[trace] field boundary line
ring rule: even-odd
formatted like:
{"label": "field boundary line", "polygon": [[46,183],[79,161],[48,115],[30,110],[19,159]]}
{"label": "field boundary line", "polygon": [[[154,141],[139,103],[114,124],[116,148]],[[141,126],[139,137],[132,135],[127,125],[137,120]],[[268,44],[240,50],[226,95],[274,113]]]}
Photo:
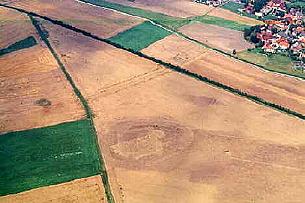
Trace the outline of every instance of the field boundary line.
{"label": "field boundary line", "polygon": [[94,133],[95,147],[98,152],[99,156],[99,161],[100,167],[99,169],[100,173],[103,183],[107,199],[109,203],[114,203],[114,199],[112,194],[111,192],[111,188],[109,182],[105,164],[104,159],[102,155],[102,153],[98,143],[98,138],[96,129],[94,125],[93,118],[94,116],[92,111],[87,101],[84,97],[81,92],[76,85],[72,77],[65,67],[63,63],[61,62],[60,58],[53,47],[52,46],[44,32],[41,28],[38,21],[29,13],[27,13],[32,23],[39,35],[41,39],[46,45],[57,62],[60,68],[63,72],[66,78],[69,82],[72,87],[74,92],[80,100],[85,110],[87,118],[90,122],[91,127]]}
{"label": "field boundary line", "polygon": [[[114,9],[103,6],[96,5],[82,0],[74,0],[76,1],[83,4],[87,4],[96,7],[98,7],[116,12],[125,15],[141,19],[147,21],[151,22],[153,24],[181,37],[186,40],[187,40],[207,49],[209,49],[216,52],[221,54],[235,59],[244,63],[252,65],[252,67],[263,71],[273,73],[279,75],[296,79],[303,81],[305,81],[305,76],[296,76],[292,74],[283,72],[281,71],[271,70],[267,68],[266,67],[238,57],[226,52],[216,48],[212,47],[201,42],[197,40],[187,36],[180,32],[159,24],[152,20],[142,17],[135,15],[134,15],[127,13]],[[200,21],[194,20],[190,20],[190,22],[194,22],[201,23]],[[206,16],[209,14],[205,14],[202,16]]]}
{"label": "field boundary line", "polygon": [[54,24],[81,34],[90,38],[109,44],[115,47],[126,51],[134,54],[138,56],[154,62],[174,71],[188,76],[213,86],[231,93],[245,98],[258,104],[266,106],[278,111],[286,114],[292,116],[305,120],[305,115],[274,103],[272,103],[254,95],[249,94],[240,90],[211,79],[207,77],[201,75],[190,71],[179,66],[174,65],[155,58],[142,53],[143,52],[133,50],[128,48],[126,48],[107,39],[104,39],[97,36],[79,28],[73,26],[65,23],[59,20],[55,20],[49,17],[45,16],[18,8],[1,4],[0,5],[1,6],[16,10],[20,12],[25,13],[29,15],[41,18]]}

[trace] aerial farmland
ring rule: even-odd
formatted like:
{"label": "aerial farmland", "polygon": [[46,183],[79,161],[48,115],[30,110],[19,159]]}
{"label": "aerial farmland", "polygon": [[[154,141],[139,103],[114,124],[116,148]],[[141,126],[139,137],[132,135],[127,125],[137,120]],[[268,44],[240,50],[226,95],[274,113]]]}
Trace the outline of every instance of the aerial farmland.
{"label": "aerial farmland", "polygon": [[[0,0],[0,203],[49,203],[53,202],[94,203],[187,203],[236,203],[305,202],[305,54],[296,45],[303,46],[303,33],[305,43],[305,32],[302,2],[288,2],[280,0],[231,1],[213,0],[55,0]],[[270,51],[266,44],[279,44]],[[276,29],[288,29],[285,35]],[[287,27],[276,27],[285,21]],[[290,44],[289,48],[282,45],[284,41]]]}

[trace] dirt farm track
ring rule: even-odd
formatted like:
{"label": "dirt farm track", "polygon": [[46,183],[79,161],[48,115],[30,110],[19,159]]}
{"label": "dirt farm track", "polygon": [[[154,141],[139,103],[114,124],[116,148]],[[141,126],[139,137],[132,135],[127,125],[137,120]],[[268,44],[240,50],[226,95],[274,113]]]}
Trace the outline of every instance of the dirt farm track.
{"label": "dirt farm track", "polygon": [[[252,25],[260,22],[216,9],[188,0],[143,1],[99,0],[109,6],[107,9],[73,0],[8,0],[0,5],[0,203],[101,203],[253,203],[305,203],[305,81],[282,74],[267,71],[211,49],[216,48],[229,53],[234,49],[241,51],[255,46],[243,39],[243,33],[218,24],[190,23],[187,18],[206,14]],[[170,31],[159,25],[162,16],[178,28]],[[142,15],[146,15],[155,20],[146,21]]]}

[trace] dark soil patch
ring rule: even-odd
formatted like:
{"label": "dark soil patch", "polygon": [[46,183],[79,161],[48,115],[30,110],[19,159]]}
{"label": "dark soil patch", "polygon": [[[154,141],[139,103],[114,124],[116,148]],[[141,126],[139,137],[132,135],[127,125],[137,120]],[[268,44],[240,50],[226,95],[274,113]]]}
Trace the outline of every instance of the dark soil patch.
{"label": "dark soil patch", "polygon": [[44,98],[43,98],[41,99],[40,99],[36,101],[35,102],[36,105],[46,107],[51,105],[52,104],[51,101],[48,100]]}

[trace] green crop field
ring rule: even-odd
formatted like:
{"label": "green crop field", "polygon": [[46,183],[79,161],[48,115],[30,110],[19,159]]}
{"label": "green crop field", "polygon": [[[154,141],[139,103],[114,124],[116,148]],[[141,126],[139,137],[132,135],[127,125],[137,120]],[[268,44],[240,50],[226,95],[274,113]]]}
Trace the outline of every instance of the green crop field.
{"label": "green crop field", "polygon": [[221,7],[228,10],[229,10],[236,13],[241,13],[237,10],[239,9],[242,9],[244,6],[241,4],[233,2],[229,1],[231,2],[226,3]]}
{"label": "green crop field", "polygon": [[154,25],[150,22],[147,21],[143,23],[130,29],[123,32],[113,37],[109,38],[109,40],[115,43],[119,44],[125,48],[129,48],[136,51],[140,51],[142,49],[147,47],[151,44],[171,34],[172,33],[158,26]]}
{"label": "green crop field", "polygon": [[2,56],[6,54],[10,54],[9,53],[23,49],[25,49],[36,45],[37,43],[36,39],[32,36],[31,36],[19,41],[11,45],[6,48],[2,49],[0,49],[0,56]]}
{"label": "green crop field", "polygon": [[277,19],[277,17],[271,14],[268,15],[263,17],[264,18],[260,19],[256,16],[253,14],[249,14],[244,12],[242,13],[239,11],[237,10],[242,8],[245,7],[241,4],[233,2],[229,2],[225,4],[221,7],[228,10],[229,10],[233,12],[241,15],[244,16],[259,20],[264,20]]}
{"label": "green crop field", "polygon": [[289,56],[285,56],[278,54],[274,54],[267,56],[266,54],[260,53],[259,49],[254,49],[250,51],[244,51],[237,54],[237,56],[241,59],[243,59],[261,66],[268,70],[283,73],[300,77],[305,77],[305,73],[301,71],[293,70],[292,67],[292,61]]}
{"label": "green crop field", "polygon": [[204,23],[209,24],[217,25],[218,26],[227,28],[240,31],[244,31],[245,28],[249,28],[250,26],[245,24],[237,23],[239,22],[232,21],[217,17],[211,16],[200,16],[192,18],[192,20]]}
{"label": "green crop field", "polygon": [[242,9],[244,6],[241,4],[233,2],[229,1],[231,2],[226,3],[221,7],[224,9],[226,9],[238,14],[248,17],[256,19],[258,19],[255,15],[246,13],[245,12],[241,13],[242,12],[238,11],[238,9]]}
{"label": "green crop field", "polygon": [[17,132],[8,133],[0,136],[0,195],[15,193],[43,186],[65,182],[75,179],[99,174],[101,170],[98,151],[95,140],[93,129],[89,120],[82,120],[73,122],[61,124],[54,126]]}

